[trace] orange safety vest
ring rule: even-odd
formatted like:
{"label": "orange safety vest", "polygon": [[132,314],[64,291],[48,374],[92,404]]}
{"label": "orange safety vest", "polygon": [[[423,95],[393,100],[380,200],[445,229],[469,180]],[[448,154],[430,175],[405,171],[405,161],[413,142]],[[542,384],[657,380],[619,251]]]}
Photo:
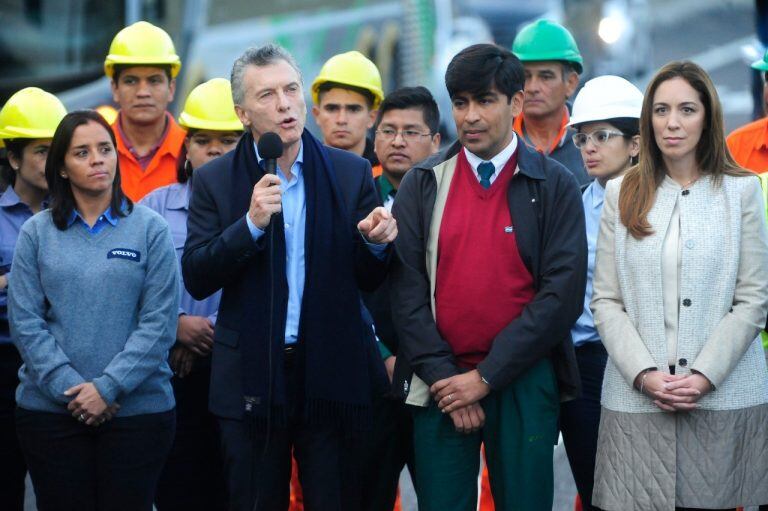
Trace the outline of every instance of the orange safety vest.
{"label": "orange safety vest", "polygon": [[559,131],[551,146],[549,148],[535,147],[525,138],[524,129],[524,116],[522,113],[514,119],[513,129],[522,140],[528,145],[538,151],[547,155],[553,152],[560,145],[568,130],[569,114],[567,107],[563,106],[563,115]]}
{"label": "orange safety vest", "polygon": [[733,157],[740,166],[760,174],[768,171],[768,118],[764,118],[751,123],[734,130],[727,138],[727,145]]}
{"label": "orange safety vest", "polygon": [[133,202],[137,202],[150,192],[160,187],[177,182],[177,161],[187,132],[176,123],[172,116],[167,116],[169,124],[165,138],[150,162],[146,169],[142,169],[137,160],[127,147],[118,127],[119,117],[112,126],[116,138],[120,169],[121,183],[123,191]]}

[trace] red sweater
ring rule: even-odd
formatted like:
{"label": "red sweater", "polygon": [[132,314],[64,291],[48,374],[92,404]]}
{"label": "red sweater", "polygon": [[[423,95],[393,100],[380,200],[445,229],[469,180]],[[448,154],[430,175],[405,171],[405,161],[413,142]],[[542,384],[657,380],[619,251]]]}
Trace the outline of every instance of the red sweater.
{"label": "red sweater", "polygon": [[535,295],[532,278],[520,257],[507,199],[507,189],[516,169],[516,151],[488,190],[481,186],[462,150],[458,155],[457,167],[453,177],[442,219],[438,243],[438,259],[435,294],[437,327],[442,336],[451,346],[459,364],[464,367],[473,368],[486,357],[497,334],[506,326],[518,317]]}

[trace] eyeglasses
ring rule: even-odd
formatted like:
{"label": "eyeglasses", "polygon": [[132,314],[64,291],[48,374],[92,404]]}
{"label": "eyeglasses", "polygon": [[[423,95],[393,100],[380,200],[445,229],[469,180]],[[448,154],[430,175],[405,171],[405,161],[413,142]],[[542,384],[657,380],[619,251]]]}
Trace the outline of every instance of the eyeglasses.
{"label": "eyeglasses", "polygon": [[605,129],[597,130],[589,134],[581,133],[577,133],[572,136],[572,139],[575,146],[580,149],[590,140],[598,147],[603,145],[608,142],[610,138],[617,136],[623,136],[623,133],[617,131],[613,131]]}
{"label": "eyeglasses", "polygon": [[386,141],[393,141],[399,133],[406,142],[417,142],[423,137],[431,137],[432,133],[424,133],[414,130],[403,130],[399,131],[391,128],[384,128],[376,131],[377,135]]}

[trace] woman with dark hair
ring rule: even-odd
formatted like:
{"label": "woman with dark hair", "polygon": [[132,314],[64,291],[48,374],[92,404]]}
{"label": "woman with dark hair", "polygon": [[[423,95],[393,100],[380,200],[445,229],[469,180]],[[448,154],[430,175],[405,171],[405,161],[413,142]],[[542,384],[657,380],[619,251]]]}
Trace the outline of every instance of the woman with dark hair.
{"label": "woman with dark hair", "polygon": [[725,146],[721,104],[711,80],[698,65],[688,62],[671,62],[653,77],[646,91],[641,114],[639,164],[607,185],[597,250],[592,307],[595,324],[609,355],[604,380],[593,498],[593,504],[605,510],[646,509],[729,509],[768,502],[768,428],[768,379],[765,357],[758,335],[765,324],[768,299],[764,268],[768,267],[768,243],[759,180],[734,162]]}
{"label": "woman with dark hair", "polygon": [[22,224],[34,214],[44,208],[47,194],[47,184],[45,180],[45,165],[49,147],[56,127],[66,111],[58,98],[38,88],[27,88],[14,93],[0,111],[0,146],[5,145],[8,166],[2,166],[2,180],[9,185],[0,197],[0,460],[0,501],[8,511],[22,511],[24,504],[26,466],[17,438],[14,416],[16,406],[15,393],[19,382],[18,371],[22,362],[18,352],[11,341],[7,315],[7,284],[16,243]]}
{"label": "woman with dark hair", "polygon": [[587,172],[593,180],[583,191],[582,198],[585,216],[588,252],[587,283],[582,314],[571,330],[582,386],[582,394],[580,398],[561,404],[560,425],[568,458],[584,511],[595,510],[591,503],[599,421],[601,388],[607,357],[607,353],[594,324],[589,305],[592,298],[592,284],[595,267],[595,255],[606,184],[612,179],[621,175],[636,162],[639,151],[639,120],[643,98],[642,92],[626,80],[617,76],[606,75],[595,78],[586,83],[575,99],[570,124],[578,131],[572,136],[574,145],[579,149]]}
{"label": "woman with dark hair", "polygon": [[[176,342],[170,353],[169,361],[174,373],[172,383],[177,403],[177,429],[174,444],[159,481],[155,502],[158,510],[177,509],[209,511],[226,508],[227,503],[224,497],[224,483],[218,446],[219,442],[215,419],[208,409],[208,394],[210,375],[210,354],[213,342],[213,330],[219,305],[220,291],[199,302],[191,297],[182,284],[179,289],[180,301]],[[157,189],[142,199],[140,203],[152,209],[165,218],[169,225],[179,265],[187,235],[187,220],[193,181],[193,170],[235,148],[244,128],[235,114],[230,83],[227,79],[215,78],[198,86],[189,94],[178,123],[188,130],[179,164],[178,183]]]}
{"label": "woman with dark hair", "polygon": [[173,439],[175,416],[167,354],[174,337],[178,299],[178,277],[172,243],[165,220],[146,207],[134,207],[121,190],[114,135],[104,119],[94,111],[77,111],[64,116],[54,135],[45,169],[50,195],[50,208],[33,216],[21,229],[14,258],[8,298],[10,331],[23,360],[17,394],[16,425],[20,442],[34,486],[38,509],[117,510],[151,510],[156,483]]}

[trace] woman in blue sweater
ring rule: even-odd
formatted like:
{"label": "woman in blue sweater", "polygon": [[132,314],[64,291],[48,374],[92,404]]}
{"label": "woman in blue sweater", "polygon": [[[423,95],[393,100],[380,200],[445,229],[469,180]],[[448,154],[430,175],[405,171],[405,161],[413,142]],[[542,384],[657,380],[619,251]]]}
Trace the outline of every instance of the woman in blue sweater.
{"label": "woman in blue sweater", "polygon": [[94,111],[77,111],[65,116],[55,132],[45,169],[51,200],[50,208],[34,216],[21,228],[9,281],[9,317],[12,338],[22,357],[16,416],[18,434],[34,486],[39,510],[150,510],[157,480],[172,442],[175,423],[174,401],[166,355],[175,338],[178,303],[178,280],[175,254],[166,222],[150,209],[132,204],[121,191],[114,135],[102,117]]}

